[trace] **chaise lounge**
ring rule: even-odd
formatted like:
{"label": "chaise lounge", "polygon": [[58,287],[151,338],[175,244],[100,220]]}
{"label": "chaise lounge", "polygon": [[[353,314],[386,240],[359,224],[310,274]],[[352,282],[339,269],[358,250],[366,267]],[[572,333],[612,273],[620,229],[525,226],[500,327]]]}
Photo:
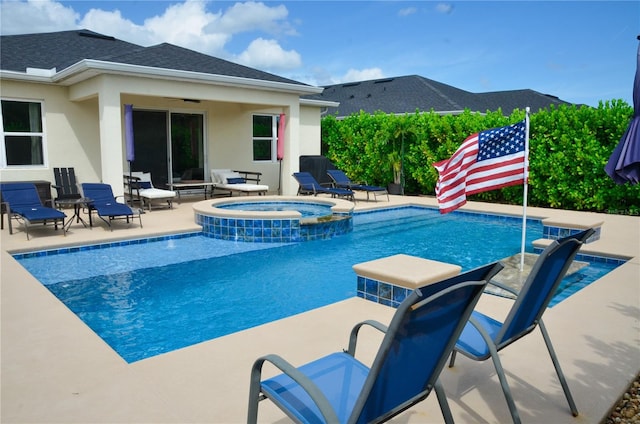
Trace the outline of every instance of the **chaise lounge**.
{"label": "chaise lounge", "polygon": [[343,188],[327,187],[323,186],[315,179],[311,173],[307,172],[298,172],[293,174],[293,176],[299,184],[297,195],[312,195],[316,196],[319,194],[328,194],[332,197],[342,197],[354,201],[354,194],[352,190]]}
{"label": "chaise lounge", "polygon": [[227,169],[211,169],[211,181],[214,183],[212,189],[212,195],[214,190],[220,190],[226,192],[231,197],[234,192],[248,195],[252,194],[265,195],[269,189],[269,185],[259,184],[261,172],[242,171]]}
{"label": "chaise lounge", "polygon": [[343,171],[336,169],[328,169],[327,173],[332,180],[335,187],[342,188],[346,188],[351,190],[362,191],[366,192],[367,196],[367,200],[369,202],[370,194],[374,194],[374,198],[377,202],[377,196],[386,196],[388,202],[389,198],[387,189],[385,187],[368,185],[365,183],[360,183],[352,182]]}
{"label": "chaise lounge", "polygon": [[127,224],[136,214],[139,219],[140,225],[142,228],[141,214],[134,211],[132,208],[125,204],[117,202],[110,185],[101,183],[82,183],[82,189],[85,198],[90,199],[88,203],[90,224],[92,222],[91,217],[92,212],[96,211],[99,217],[107,224],[111,231],[114,231],[111,222],[116,219],[126,219]]}
{"label": "chaise lounge", "polygon": [[27,238],[29,241],[29,226],[35,223],[42,223],[53,222],[57,231],[58,221],[62,223],[63,234],[66,235],[65,226],[65,222],[66,214],[58,210],[51,207],[44,206],[38,195],[38,191],[33,183],[5,183],[0,185],[0,196],[8,216],[9,233],[13,235],[12,219],[23,222]]}
{"label": "chaise lounge", "polygon": [[131,175],[124,175],[125,194],[130,196],[131,200],[138,201],[144,210],[146,204],[147,209],[151,211],[153,202],[163,201],[167,203],[167,205],[171,210],[173,200],[176,196],[175,191],[155,188],[152,181],[151,173],[143,172],[131,172]]}

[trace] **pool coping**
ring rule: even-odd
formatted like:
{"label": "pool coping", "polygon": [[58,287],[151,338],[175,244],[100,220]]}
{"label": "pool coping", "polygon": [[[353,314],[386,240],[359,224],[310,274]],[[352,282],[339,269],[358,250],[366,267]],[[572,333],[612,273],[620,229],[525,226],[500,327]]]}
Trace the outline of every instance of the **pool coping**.
{"label": "pool coping", "polygon": [[[143,216],[144,228],[119,226],[112,233],[100,227],[89,230],[74,225],[68,237],[37,231],[28,243],[22,232],[9,236],[6,229],[1,232],[1,282],[2,422],[239,422],[245,420],[249,369],[254,359],[265,353],[278,353],[297,364],[345,347],[351,325],[362,319],[374,318],[383,321],[390,319],[389,308],[355,298],[208,342],[128,365],[25,271],[8,253],[55,246],[81,245],[96,239],[113,241],[132,237],[197,231],[189,203],[183,203],[174,210],[156,211]],[[640,343],[638,320],[640,314],[639,255],[640,218],[594,214],[604,219],[602,239],[586,247],[583,253],[632,258],[611,273],[545,313],[546,324],[579,408],[581,422],[599,422],[639,371]],[[531,335],[500,354],[524,422],[577,422],[568,412],[539,335]],[[505,422],[510,418],[490,363],[474,363],[460,358],[454,370],[445,370],[442,379],[455,419],[460,422]],[[431,397],[404,414],[401,420],[409,422],[442,421],[435,397]],[[463,210],[518,215],[522,207],[470,202]],[[566,217],[580,212],[529,208],[530,218]],[[273,407],[261,404],[259,416],[263,422],[281,422],[284,416]],[[393,205],[407,204],[435,205],[434,199],[391,196]],[[481,305],[494,313],[504,309],[503,302],[493,296]],[[375,339],[358,351],[365,359],[377,348]],[[374,206],[387,206],[385,201],[374,205],[357,202],[356,209],[367,210]]]}

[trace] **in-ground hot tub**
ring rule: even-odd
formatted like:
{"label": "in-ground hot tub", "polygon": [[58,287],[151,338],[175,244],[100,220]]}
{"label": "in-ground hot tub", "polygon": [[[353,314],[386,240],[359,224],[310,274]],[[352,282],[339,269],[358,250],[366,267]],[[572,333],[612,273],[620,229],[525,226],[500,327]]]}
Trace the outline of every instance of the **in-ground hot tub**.
{"label": "in-ground hot tub", "polygon": [[201,201],[193,205],[196,223],[202,226],[204,235],[219,239],[252,242],[297,242],[331,238],[338,235],[346,234],[352,230],[352,218],[354,206],[352,202],[333,198],[272,196],[255,196],[218,199]]}

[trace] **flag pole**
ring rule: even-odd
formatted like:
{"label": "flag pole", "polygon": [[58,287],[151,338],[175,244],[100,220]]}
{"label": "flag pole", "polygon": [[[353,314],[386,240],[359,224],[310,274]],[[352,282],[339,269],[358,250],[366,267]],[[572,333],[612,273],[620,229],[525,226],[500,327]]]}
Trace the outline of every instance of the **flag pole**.
{"label": "flag pole", "polygon": [[521,246],[520,265],[520,272],[523,272],[524,268],[525,247],[526,241],[527,208],[528,198],[528,180],[529,158],[529,119],[530,107],[526,107],[525,112],[525,146],[524,169],[524,179],[523,202],[523,211],[522,234]]}

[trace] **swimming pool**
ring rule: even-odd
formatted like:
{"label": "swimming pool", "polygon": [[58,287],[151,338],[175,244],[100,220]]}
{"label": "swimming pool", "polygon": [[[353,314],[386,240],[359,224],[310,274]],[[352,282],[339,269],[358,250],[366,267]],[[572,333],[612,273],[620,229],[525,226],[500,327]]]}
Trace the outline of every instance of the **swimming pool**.
{"label": "swimming pool", "polygon": [[[213,239],[196,233],[73,249],[47,254],[15,255],[16,259],[127,361],[132,362],[306,311],[355,296],[357,279],[351,265],[399,253],[408,254],[461,265],[466,270],[519,253],[520,248],[521,220],[466,213],[439,214],[437,210],[419,207],[405,207],[383,211],[354,214],[354,231],[338,238],[300,243],[247,243]],[[527,233],[527,246],[542,236],[542,224],[537,221],[529,221]],[[586,267],[596,273],[580,279],[593,281],[615,266]]]}

